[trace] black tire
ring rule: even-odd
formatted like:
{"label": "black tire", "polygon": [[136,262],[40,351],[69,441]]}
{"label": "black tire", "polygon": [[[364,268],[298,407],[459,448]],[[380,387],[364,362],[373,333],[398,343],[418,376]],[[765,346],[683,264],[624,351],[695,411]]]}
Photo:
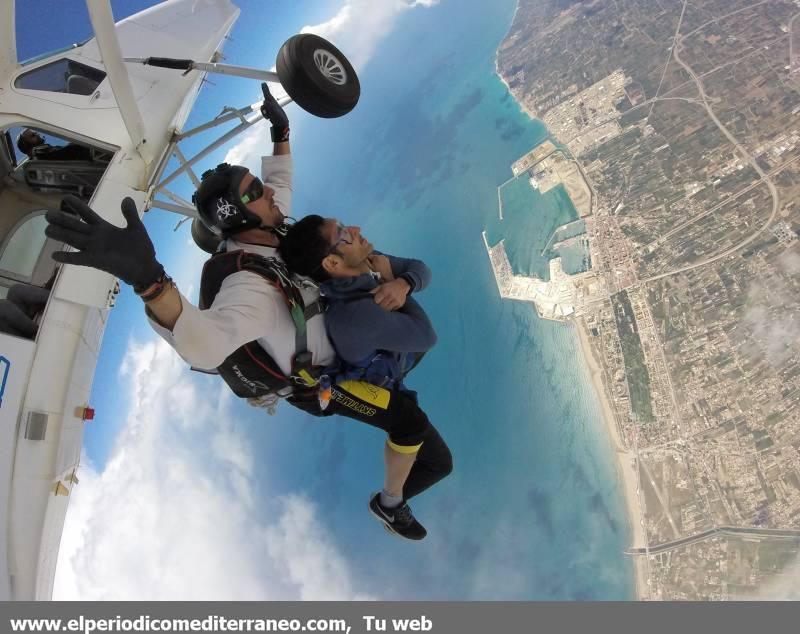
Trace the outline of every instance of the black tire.
{"label": "black tire", "polygon": [[194,241],[197,246],[204,251],[210,254],[216,253],[217,248],[222,240],[222,238],[213,233],[199,218],[193,218],[191,226],[191,234]]}
{"label": "black tire", "polygon": [[[324,118],[333,118],[343,116],[354,108],[360,96],[360,83],[356,73],[349,61],[333,44],[318,36],[311,34],[300,34],[292,37],[285,42],[279,51],[276,60],[276,69],[283,87],[291,98],[302,108],[313,115]],[[320,66],[328,69],[327,73],[322,71]]]}

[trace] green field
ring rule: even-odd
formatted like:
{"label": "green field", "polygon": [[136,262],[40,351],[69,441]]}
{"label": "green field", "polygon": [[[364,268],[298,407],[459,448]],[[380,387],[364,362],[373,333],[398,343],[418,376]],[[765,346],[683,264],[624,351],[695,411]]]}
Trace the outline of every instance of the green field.
{"label": "green field", "polygon": [[632,411],[639,421],[646,423],[654,420],[652,409],[649,374],[646,365],[636,322],[627,292],[622,291],[612,296],[616,323],[621,342]]}

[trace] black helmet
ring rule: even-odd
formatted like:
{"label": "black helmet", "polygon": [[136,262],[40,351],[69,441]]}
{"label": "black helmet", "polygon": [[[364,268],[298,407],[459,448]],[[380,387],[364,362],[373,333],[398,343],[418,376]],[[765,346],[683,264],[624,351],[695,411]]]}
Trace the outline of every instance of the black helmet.
{"label": "black helmet", "polygon": [[247,209],[239,194],[240,183],[249,170],[241,166],[232,166],[226,163],[222,163],[212,170],[203,173],[200,185],[192,198],[201,220],[215,234],[224,237],[252,228],[262,227],[262,219],[256,214]]}

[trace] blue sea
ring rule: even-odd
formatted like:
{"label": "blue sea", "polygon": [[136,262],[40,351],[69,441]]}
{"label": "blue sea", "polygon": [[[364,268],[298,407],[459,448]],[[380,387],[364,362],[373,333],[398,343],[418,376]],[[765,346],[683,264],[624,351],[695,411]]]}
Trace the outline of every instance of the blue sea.
{"label": "blue sea", "polygon": [[[514,273],[521,275],[533,275],[545,280],[549,279],[548,259],[542,253],[558,239],[556,232],[559,227],[576,220],[578,215],[563,185],[559,185],[545,193],[532,189],[527,171],[500,185],[499,196],[503,206],[502,220],[498,212],[487,220],[486,232],[488,241],[491,247],[502,240]],[[538,121],[529,123],[528,127],[544,130],[542,124]],[[549,258],[560,254],[550,253]],[[566,269],[568,273],[579,272]],[[507,168],[510,173],[510,164]]]}
{"label": "blue sea", "polygon": [[[510,164],[547,137],[543,125],[523,114],[494,71],[494,52],[511,24],[515,1],[444,0],[423,15],[410,10],[361,74],[362,98],[355,112],[343,119],[306,121],[293,143],[296,166],[294,214],[319,213],[359,225],[378,249],[425,260],[434,272],[433,283],[419,298],[436,326],[440,342],[409,378],[430,418],[451,446],[456,467],[452,476],[414,501],[413,508],[430,532],[420,545],[390,539],[376,527],[365,527],[367,495],[382,483],[381,433],[348,420],[320,421],[290,416],[275,427],[253,417],[250,424],[272,486],[290,492],[300,489],[320,504],[335,541],[371,591],[393,599],[623,600],[634,597],[632,562],[622,554],[629,542],[629,528],[610,442],[572,326],[538,320],[531,305],[500,300],[480,232],[497,230],[497,187],[511,176]],[[506,226],[509,251],[519,272],[546,274],[541,252],[556,227],[575,218],[575,211],[561,188],[543,196],[533,191],[523,177],[504,190],[505,204],[517,224]]]}

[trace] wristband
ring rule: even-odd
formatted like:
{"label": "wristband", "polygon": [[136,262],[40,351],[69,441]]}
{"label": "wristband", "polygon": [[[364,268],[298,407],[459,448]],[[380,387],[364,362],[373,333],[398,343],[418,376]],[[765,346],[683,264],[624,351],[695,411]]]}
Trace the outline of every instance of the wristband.
{"label": "wristband", "polygon": [[273,143],[289,142],[289,137],[290,129],[288,125],[282,126],[277,126],[273,125],[271,128],[271,139]]}

